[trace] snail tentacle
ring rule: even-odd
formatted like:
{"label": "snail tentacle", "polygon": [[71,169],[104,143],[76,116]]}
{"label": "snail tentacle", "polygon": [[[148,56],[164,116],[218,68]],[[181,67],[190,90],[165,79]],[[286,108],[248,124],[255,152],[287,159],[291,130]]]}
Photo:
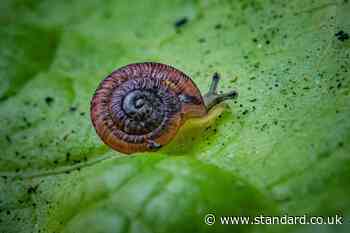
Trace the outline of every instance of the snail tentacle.
{"label": "snail tentacle", "polygon": [[204,96],[204,103],[206,107],[207,111],[208,111],[216,105],[226,100],[237,98],[238,94],[236,91],[231,91],[226,93],[220,94],[217,93],[218,85],[220,78],[219,74],[218,73],[214,73],[210,87],[208,91]]}
{"label": "snail tentacle", "polygon": [[216,72],[215,72],[212,78],[212,81],[209,88],[207,95],[210,94],[216,94],[218,86],[218,85],[220,78],[219,74]]}

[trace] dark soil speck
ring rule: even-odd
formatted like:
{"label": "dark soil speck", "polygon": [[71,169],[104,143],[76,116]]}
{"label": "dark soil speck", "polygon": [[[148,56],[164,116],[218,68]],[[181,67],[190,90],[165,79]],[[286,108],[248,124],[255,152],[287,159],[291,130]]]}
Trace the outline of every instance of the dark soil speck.
{"label": "dark soil speck", "polygon": [[186,24],[188,23],[188,19],[187,17],[183,17],[183,18],[177,20],[174,24],[175,28],[177,29],[182,27]]}
{"label": "dark soil speck", "polygon": [[51,105],[53,103],[54,99],[55,98],[49,96],[45,98],[45,103],[46,101],[47,105]]}
{"label": "dark soil speck", "polygon": [[343,42],[344,42],[344,41],[349,39],[349,34],[345,32],[342,30],[338,31],[340,32],[335,33],[335,35],[337,38],[339,40]]}

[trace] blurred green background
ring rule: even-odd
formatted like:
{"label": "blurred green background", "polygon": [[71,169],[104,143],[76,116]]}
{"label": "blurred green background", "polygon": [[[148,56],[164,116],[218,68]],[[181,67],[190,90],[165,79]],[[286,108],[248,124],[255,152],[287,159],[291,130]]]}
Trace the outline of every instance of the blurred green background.
{"label": "blurred green background", "polygon": [[[147,232],[348,232],[350,215],[350,82],[349,72],[350,42],[350,3],[346,0],[239,0],[235,1],[213,0],[134,1],[110,0],[0,0],[0,233],[82,232],[86,233]],[[207,90],[213,73],[218,71],[222,77],[219,89],[226,91],[233,89],[239,91],[239,99],[227,103],[226,111],[209,127],[191,137],[183,135],[192,145],[174,145],[154,153],[141,153],[134,156],[123,156],[104,145],[96,135],[89,118],[89,104],[93,93],[100,81],[113,70],[127,63],[154,61],[174,66],[191,76],[203,93]],[[273,216],[278,215],[343,216],[345,223],[341,225],[220,225],[220,215],[255,216],[260,214]],[[204,216],[209,213],[216,214],[217,222],[211,226],[204,224]]]}

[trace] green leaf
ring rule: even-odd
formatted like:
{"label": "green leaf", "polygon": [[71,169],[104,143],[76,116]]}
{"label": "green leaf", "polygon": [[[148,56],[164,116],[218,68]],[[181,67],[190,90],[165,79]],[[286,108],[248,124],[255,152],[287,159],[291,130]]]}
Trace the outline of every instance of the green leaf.
{"label": "green leaf", "polygon": [[[350,43],[349,2],[345,0],[272,1],[252,0],[228,1],[117,1],[78,0],[72,1],[21,1],[3,0],[0,4],[0,193],[0,232],[12,233],[31,232],[278,232],[349,232],[350,202],[350,90],[349,71]],[[208,89],[212,74],[218,71],[222,77],[219,89],[223,91],[237,90],[239,94],[237,101],[227,101],[225,106],[206,118],[189,123],[171,144],[156,152],[125,156],[108,148],[97,136],[89,118],[90,99],[99,82],[114,69],[129,63],[154,61],[172,65],[190,75],[203,93]],[[280,216],[284,215],[343,216],[346,223],[340,225],[288,225],[220,224],[220,216]],[[208,214],[216,215],[216,223],[210,226],[205,224],[204,217]],[[182,20],[184,24],[175,24]]]}

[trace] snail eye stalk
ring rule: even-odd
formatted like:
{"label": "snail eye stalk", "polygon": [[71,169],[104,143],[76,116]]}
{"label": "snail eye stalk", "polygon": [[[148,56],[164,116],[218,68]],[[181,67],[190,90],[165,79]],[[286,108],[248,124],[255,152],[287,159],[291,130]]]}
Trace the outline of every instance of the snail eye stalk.
{"label": "snail eye stalk", "polygon": [[218,73],[214,73],[210,87],[208,93],[207,92],[204,96],[204,102],[206,107],[208,111],[213,107],[218,104],[226,100],[237,98],[238,94],[236,91],[231,91],[226,93],[220,94],[217,93],[218,85],[220,78],[220,77]]}

